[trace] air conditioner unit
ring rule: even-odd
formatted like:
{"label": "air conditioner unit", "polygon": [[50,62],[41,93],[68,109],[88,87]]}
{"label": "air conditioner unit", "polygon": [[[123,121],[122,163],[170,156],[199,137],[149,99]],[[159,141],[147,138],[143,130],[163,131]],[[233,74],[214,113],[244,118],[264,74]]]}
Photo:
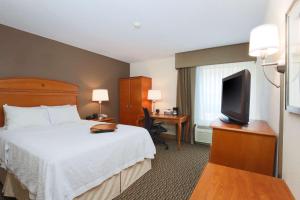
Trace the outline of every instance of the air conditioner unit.
{"label": "air conditioner unit", "polygon": [[202,143],[211,144],[212,142],[212,129],[208,126],[203,126],[199,125],[195,127],[195,141],[198,142]]}

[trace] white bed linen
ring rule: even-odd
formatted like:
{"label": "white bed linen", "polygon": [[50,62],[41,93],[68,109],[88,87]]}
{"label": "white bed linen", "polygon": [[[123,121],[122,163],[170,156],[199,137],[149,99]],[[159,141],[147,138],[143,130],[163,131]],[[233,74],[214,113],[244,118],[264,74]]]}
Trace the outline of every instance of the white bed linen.
{"label": "white bed linen", "polygon": [[35,199],[48,200],[72,199],[81,194],[98,185],[108,178],[126,168],[146,158],[153,159],[156,152],[155,147],[148,132],[144,128],[123,125],[119,125],[115,133],[89,134],[89,127],[100,122],[95,122],[82,120],[78,122],[55,126],[48,128],[25,128],[21,130],[0,130],[0,158],[2,166],[11,172],[24,184]]}
{"label": "white bed linen", "polygon": [[47,112],[46,108],[38,107],[22,107],[10,106],[6,104],[2,106],[4,111],[5,116],[5,120],[4,127],[9,130],[16,129],[21,129],[25,127],[40,126],[48,126],[50,125],[50,121],[48,112]]}

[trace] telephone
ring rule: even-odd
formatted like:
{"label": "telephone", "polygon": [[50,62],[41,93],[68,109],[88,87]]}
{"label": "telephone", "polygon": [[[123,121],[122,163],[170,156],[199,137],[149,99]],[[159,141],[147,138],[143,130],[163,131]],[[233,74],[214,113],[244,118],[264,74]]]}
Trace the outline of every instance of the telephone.
{"label": "telephone", "polygon": [[94,114],[86,116],[86,120],[98,119],[96,118],[98,118],[98,114],[96,113],[94,113]]}

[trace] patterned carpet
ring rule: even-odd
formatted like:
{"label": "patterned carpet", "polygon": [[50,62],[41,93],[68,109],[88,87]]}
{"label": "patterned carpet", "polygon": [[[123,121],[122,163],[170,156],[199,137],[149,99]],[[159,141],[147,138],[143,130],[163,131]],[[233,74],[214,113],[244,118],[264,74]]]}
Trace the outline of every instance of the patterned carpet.
{"label": "patterned carpet", "polygon": [[165,150],[162,146],[157,146],[157,154],[155,159],[152,163],[152,169],[131,186],[123,193],[114,200],[185,200],[189,198],[201,174],[203,168],[208,161],[209,153],[209,146],[197,144],[193,145],[185,144],[181,150],[177,151],[175,142],[168,141],[169,146],[169,150]]}
{"label": "patterned carpet", "polygon": [[[157,146],[157,153],[156,157],[152,163],[152,169],[131,186],[127,190],[114,200],[185,200],[189,198],[201,174],[203,168],[208,161],[209,153],[209,147],[205,145],[197,144],[194,145],[184,144],[183,148],[179,151],[176,150],[176,145],[175,141],[168,141],[169,146],[169,150],[165,150],[163,146]],[[0,196],[0,200],[13,200],[10,198],[5,198]]]}

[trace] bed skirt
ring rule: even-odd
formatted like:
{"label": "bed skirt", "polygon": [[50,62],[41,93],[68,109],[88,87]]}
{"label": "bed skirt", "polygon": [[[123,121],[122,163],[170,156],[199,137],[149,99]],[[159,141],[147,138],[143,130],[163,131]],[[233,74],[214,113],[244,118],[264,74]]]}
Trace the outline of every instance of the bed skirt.
{"label": "bed skirt", "polygon": [[[128,168],[121,171],[120,173],[113,176],[103,182],[99,185],[73,199],[76,200],[95,200],[93,199],[102,200],[109,200],[114,198],[121,194],[125,190],[143,175],[151,169],[151,159],[145,159],[144,161],[136,163],[136,164]],[[26,189],[15,177],[15,176],[10,173],[8,173],[0,167],[0,181],[3,185],[3,191],[4,196],[9,197],[14,197],[20,200],[29,200],[29,193]]]}

